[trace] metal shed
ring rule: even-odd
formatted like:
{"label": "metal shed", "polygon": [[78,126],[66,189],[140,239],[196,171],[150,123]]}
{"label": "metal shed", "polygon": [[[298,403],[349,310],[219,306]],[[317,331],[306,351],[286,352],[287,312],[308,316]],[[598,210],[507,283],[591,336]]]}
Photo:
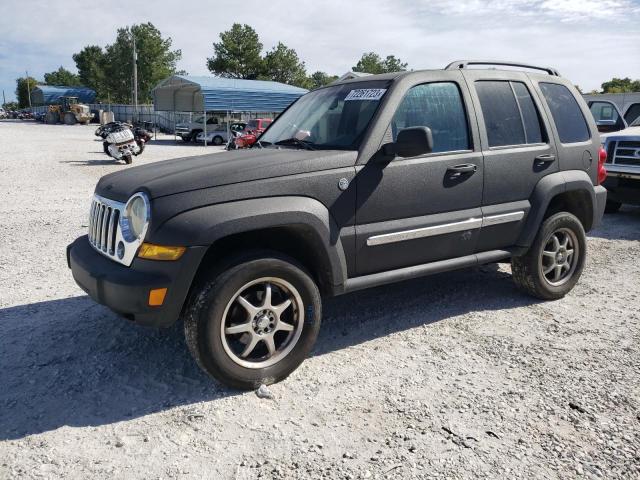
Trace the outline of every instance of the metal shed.
{"label": "metal shed", "polygon": [[84,103],[92,103],[95,101],[96,93],[93,89],[85,87],[59,86],[41,85],[37,85],[31,92],[32,103],[34,106],[43,105],[50,105],[59,103],[60,97],[66,96],[77,97],[79,102]]}
{"label": "metal shed", "polygon": [[295,100],[307,92],[306,89],[271,81],[250,80],[200,76],[190,76],[174,75],[160,82],[152,91],[155,111],[218,112],[281,112]]}

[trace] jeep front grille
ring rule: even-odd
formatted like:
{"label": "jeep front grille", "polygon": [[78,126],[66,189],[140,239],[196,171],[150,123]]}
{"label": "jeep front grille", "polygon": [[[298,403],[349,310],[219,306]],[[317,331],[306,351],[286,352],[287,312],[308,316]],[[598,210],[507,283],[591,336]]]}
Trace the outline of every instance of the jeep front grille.
{"label": "jeep front grille", "polygon": [[106,254],[111,257],[114,256],[116,247],[116,235],[118,227],[118,222],[121,212],[121,207],[115,206],[112,201],[110,204],[105,203],[97,198],[94,198],[91,206],[89,222],[89,231],[88,235],[90,243],[98,250]]}
{"label": "jeep front grille", "polygon": [[619,140],[611,143],[608,150],[612,151],[612,162],[610,163],[621,165],[627,165],[640,166],[640,141],[625,141]]}
{"label": "jeep front grille", "polygon": [[125,209],[125,204],[96,195],[94,195],[89,213],[88,232],[88,240],[94,249],[103,255],[123,265],[130,266],[137,252],[142,240],[138,239],[133,239],[126,240],[122,232],[121,223],[121,219]]}

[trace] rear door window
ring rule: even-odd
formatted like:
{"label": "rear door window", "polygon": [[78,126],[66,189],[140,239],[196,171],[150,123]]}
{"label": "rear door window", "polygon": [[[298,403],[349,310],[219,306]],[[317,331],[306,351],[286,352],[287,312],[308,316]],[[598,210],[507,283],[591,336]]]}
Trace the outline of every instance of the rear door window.
{"label": "rear door window", "polygon": [[588,126],[580,108],[574,96],[566,86],[558,84],[545,82],[540,82],[539,85],[545,99],[550,110],[557,129],[561,142],[565,144],[588,141],[590,138],[590,134]]}
{"label": "rear door window", "polygon": [[529,144],[542,143],[544,138],[539,115],[530,93],[525,84],[521,82],[499,81],[489,81],[481,80],[476,81],[475,85],[484,119],[489,145],[491,147],[511,146]]}

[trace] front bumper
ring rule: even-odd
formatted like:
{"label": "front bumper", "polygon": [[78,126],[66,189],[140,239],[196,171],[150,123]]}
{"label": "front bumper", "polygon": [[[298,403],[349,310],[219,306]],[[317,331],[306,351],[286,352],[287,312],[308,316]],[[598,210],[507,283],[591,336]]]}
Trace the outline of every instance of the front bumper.
{"label": "front bumper", "polygon": [[[197,269],[206,251],[206,247],[189,247],[179,261],[157,261],[135,258],[130,268],[119,264],[98,253],[90,244],[86,235],[77,239],[67,247],[67,262],[76,283],[95,301],[108,307],[115,312],[134,322],[150,326],[167,327],[174,323],[179,317]],[[148,305],[149,291],[156,288],[167,288],[167,293],[162,306],[152,307]]]}
{"label": "front bumper", "polygon": [[617,172],[609,173],[603,185],[608,190],[608,199],[625,204],[640,205],[640,175],[635,176]]}

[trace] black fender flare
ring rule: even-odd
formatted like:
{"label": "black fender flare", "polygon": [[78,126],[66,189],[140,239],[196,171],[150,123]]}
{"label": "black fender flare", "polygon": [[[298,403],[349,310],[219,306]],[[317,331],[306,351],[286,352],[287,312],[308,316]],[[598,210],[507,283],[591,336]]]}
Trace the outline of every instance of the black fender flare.
{"label": "black fender flare", "polygon": [[209,246],[222,239],[231,235],[277,227],[289,227],[302,229],[315,248],[322,249],[313,255],[323,255],[321,262],[324,266],[322,274],[328,274],[327,280],[334,287],[343,285],[347,277],[347,265],[338,227],[327,208],[319,201],[309,197],[291,196],[281,196],[243,200],[205,206],[186,211],[175,216],[166,221],[151,235],[150,242],[159,244],[193,246]]}
{"label": "black fender flare", "polygon": [[524,226],[516,243],[516,245],[524,247],[529,247],[533,242],[546,213],[547,209],[553,198],[562,193],[574,191],[583,191],[587,193],[590,199],[593,215],[591,226],[595,226],[599,223],[601,215],[598,217],[599,208],[593,183],[587,172],[582,170],[568,170],[554,173],[545,176],[537,183],[530,198],[531,207]]}

